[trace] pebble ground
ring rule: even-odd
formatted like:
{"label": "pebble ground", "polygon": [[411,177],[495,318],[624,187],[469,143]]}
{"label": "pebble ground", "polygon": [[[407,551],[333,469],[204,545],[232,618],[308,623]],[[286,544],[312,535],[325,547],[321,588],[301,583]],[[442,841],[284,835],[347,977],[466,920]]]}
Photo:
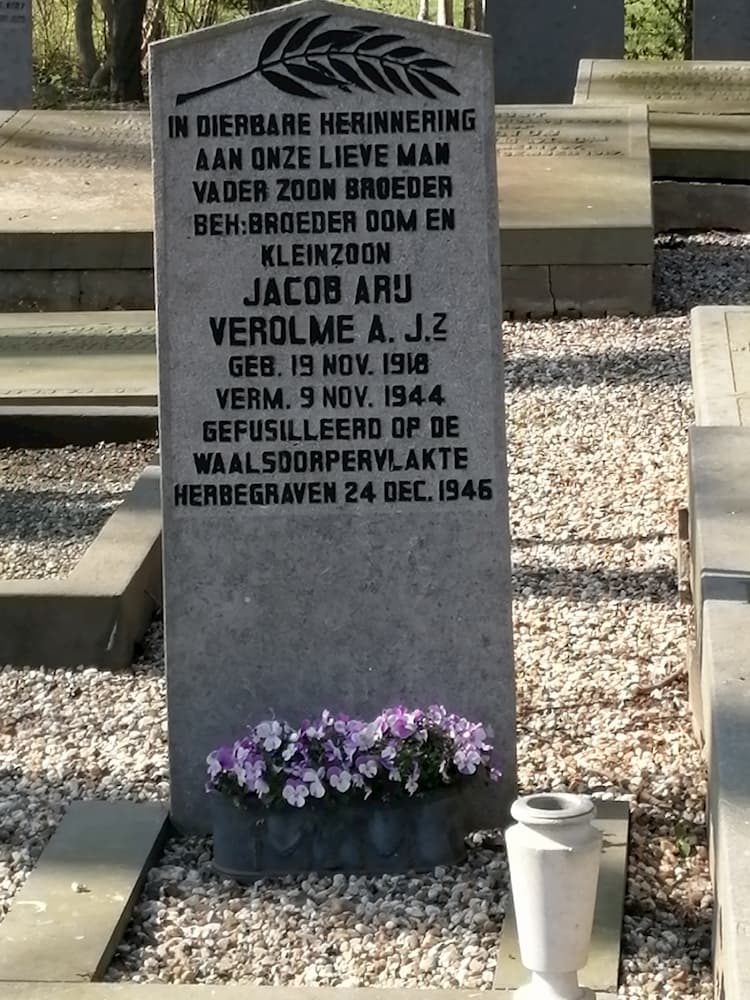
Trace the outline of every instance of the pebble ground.
{"label": "pebble ground", "polygon": [[70,572],[114,510],[127,494],[137,476],[155,452],[154,442],[138,442],[131,444],[101,444],[84,448],[68,447],[53,449],[0,449],[0,579],[64,577]]}
{"label": "pebble ground", "polygon": [[[521,788],[562,788],[629,798],[632,816],[620,997],[707,1000],[712,994],[709,951],[712,908],[705,839],[705,772],[691,732],[683,658],[690,611],[677,600],[674,557],[677,508],[686,501],[686,434],[691,412],[687,309],[696,304],[750,302],[749,236],[709,235],[660,239],[657,254],[657,301],[661,314],[649,319],[579,320],[505,324]],[[207,840],[171,841],[159,866],[153,869],[107,978],[117,980],[321,985],[454,986],[490,988],[508,880],[501,837],[491,831],[473,843],[468,864],[417,878],[269,880],[244,888],[217,879],[210,871]],[[137,666],[126,672],[0,670],[0,914],[21,884],[71,799],[90,797],[166,798],[167,790],[161,627],[154,623]]]}

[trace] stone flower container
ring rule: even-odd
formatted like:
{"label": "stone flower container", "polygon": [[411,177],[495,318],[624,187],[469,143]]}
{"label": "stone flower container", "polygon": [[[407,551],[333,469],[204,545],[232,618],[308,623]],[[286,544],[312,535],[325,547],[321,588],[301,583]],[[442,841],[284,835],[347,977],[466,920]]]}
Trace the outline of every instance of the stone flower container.
{"label": "stone flower container", "polygon": [[476,781],[499,779],[499,772],[490,765],[492,747],[484,727],[434,706],[423,712],[397,707],[385,710],[369,724],[328,712],[295,728],[275,720],[261,722],[234,744],[218,748],[208,756],[208,780],[214,842],[214,866],[222,875],[244,882],[267,876],[297,874],[310,871],[376,874],[426,870],[463,861],[466,857],[467,791]]}
{"label": "stone flower container", "polygon": [[595,814],[593,801],[585,796],[562,793],[538,793],[517,799],[510,811],[517,823],[505,833],[521,960],[524,966],[531,971],[531,982],[514,993],[518,1000],[594,1000],[593,992],[579,986],[577,974],[587,961],[592,929],[599,871],[602,835],[591,823]]}

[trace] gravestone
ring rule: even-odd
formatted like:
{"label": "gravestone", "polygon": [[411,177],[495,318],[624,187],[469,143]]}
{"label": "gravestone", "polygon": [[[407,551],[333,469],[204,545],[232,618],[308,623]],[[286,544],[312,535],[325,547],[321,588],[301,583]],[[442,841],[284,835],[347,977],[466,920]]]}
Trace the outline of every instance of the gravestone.
{"label": "gravestone", "polygon": [[0,115],[0,187],[3,210],[0,214],[0,311],[23,308],[44,311],[125,308],[136,309],[153,308],[153,219],[149,113],[136,111],[20,110]]}
{"label": "gravestone", "polygon": [[737,60],[750,58],[750,4],[745,0],[693,0],[692,21],[692,42],[693,60]]}
{"label": "gravestone", "polygon": [[0,0],[0,109],[10,109],[30,107],[32,100],[32,33],[31,0]]}
{"label": "gravestone", "polygon": [[574,88],[579,60],[586,56],[621,58],[624,51],[624,21],[623,0],[491,0],[487,5],[486,19],[487,31],[492,34],[494,45],[495,97],[497,104],[560,104],[569,102]]}
{"label": "gravestone", "polygon": [[746,228],[750,223],[750,62],[702,62],[593,60],[581,60],[574,100],[574,104],[607,105],[647,102],[649,110],[650,140],[656,226],[660,229],[683,228]]}
{"label": "gravestone", "polygon": [[612,107],[515,105],[496,106],[501,250],[504,310],[516,316],[630,314],[650,313],[652,300],[653,229],[647,113],[645,105]]}
{"label": "gravestone", "polygon": [[172,812],[179,828],[206,830],[205,753],[271,713],[296,723],[324,708],[368,717],[389,703],[440,703],[492,724],[506,780],[483,793],[482,822],[500,820],[514,785],[514,707],[502,360],[499,337],[498,254],[491,46],[488,38],[319,0],[307,1],[151,47],[160,418],[164,530],[165,612]]}

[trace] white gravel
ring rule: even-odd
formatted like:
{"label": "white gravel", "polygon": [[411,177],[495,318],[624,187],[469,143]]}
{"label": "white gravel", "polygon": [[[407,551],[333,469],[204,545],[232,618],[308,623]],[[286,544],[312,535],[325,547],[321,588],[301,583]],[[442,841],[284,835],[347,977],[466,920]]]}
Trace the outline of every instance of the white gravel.
{"label": "white gravel", "polygon": [[[689,611],[677,602],[674,562],[676,511],[686,498],[686,431],[691,418],[687,307],[697,301],[730,303],[750,299],[746,260],[750,237],[712,236],[659,240],[659,302],[670,314],[642,320],[592,320],[506,324],[510,480],[515,582],[514,606],[518,679],[520,785],[522,789],[555,788],[627,796],[632,804],[631,850],[623,945],[623,997],[695,1000],[711,997],[710,938],[712,907],[705,838],[705,773],[691,731],[683,660]],[[507,881],[501,838],[490,833],[473,846],[467,865],[418,878],[268,880],[247,888],[220,881],[210,872],[207,840],[171,841],[160,866],[154,869],[107,978],[196,982],[246,981],[261,984],[337,984],[490,987]],[[131,674],[4,669],[0,675],[0,906],[7,906],[70,799],[81,797],[165,798],[167,791],[161,628],[153,626],[143,659]]]}
{"label": "white gravel", "polygon": [[87,448],[66,447],[54,449],[27,450],[0,448],[0,579],[63,577],[69,573],[114,510],[125,497],[140,472],[156,451],[154,442],[136,442],[131,444],[100,444]]}

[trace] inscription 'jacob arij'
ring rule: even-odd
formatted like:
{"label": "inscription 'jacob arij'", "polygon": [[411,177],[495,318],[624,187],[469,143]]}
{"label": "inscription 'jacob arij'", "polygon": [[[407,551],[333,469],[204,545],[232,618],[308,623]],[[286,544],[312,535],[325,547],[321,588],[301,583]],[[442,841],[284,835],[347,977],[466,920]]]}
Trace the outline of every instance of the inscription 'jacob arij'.
{"label": "inscription 'jacob arij'", "polygon": [[[305,2],[151,48],[167,643],[189,659],[196,654],[182,633],[195,608],[182,579],[170,581],[170,565],[203,584],[214,600],[249,572],[245,559],[252,552],[254,586],[263,587],[263,601],[250,596],[236,631],[252,630],[255,651],[284,664],[275,678],[255,676],[246,706],[303,716],[327,694],[357,711],[376,710],[389,696],[451,699],[457,649],[438,628],[418,657],[406,632],[382,682],[341,676],[345,661],[369,662],[381,654],[398,603],[437,584],[448,563],[464,577],[460,589],[498,585],[487,601],[475,601],[469,616],[486,635],[494,672],[501,656],[509,663],[507,511],[499,316],[490,40],[319,0]],[[271,596],[307,607],[312,591],[321,596],[304,638],[263,639]],[[169,719],[173,744],[226,738],[226,711]],[[201,766],[172,752],[173,788],[179,822],[195,814]],[[296,678],[312,646],[331,669],[330,683]],[[406,662],[416,657],[438,674],[428,687]],[[329,602],[338,607],[336,645],[327,623]],[[488,693],[464,709],[486,717]]]}

